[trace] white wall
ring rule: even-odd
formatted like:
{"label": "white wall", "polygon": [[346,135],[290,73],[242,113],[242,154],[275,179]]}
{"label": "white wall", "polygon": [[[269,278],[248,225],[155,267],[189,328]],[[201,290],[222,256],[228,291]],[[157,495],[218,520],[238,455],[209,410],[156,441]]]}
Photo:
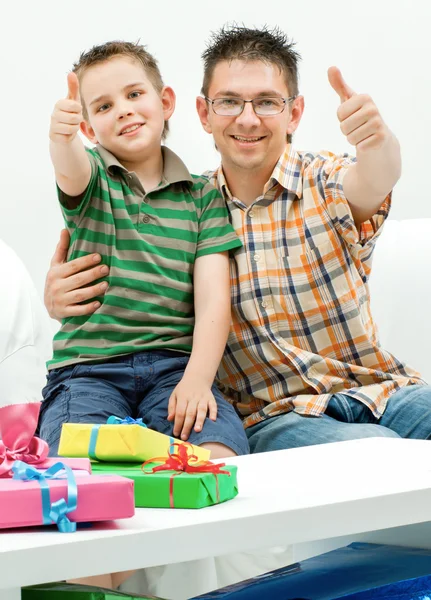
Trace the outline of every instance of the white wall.
{"label": "white wall", "polygon": [[247,26],[278,25],[297,41],[297,47],[302,56],[300,89],[306,100],[306,112],[295,141],[299,148],[345,151],[348,146],[339,130],[336,115],[338,99],[326,80],[326,69],[333,64],[340,67],[349,85],[358,91],[371,93],[387,122],[398,135],[403,147],[404,172],[396,192],[392,218],[431,217],[427,144],[431,128],[431,78],[429,64],[431,53],[431,2],[427,0],[360,0],[356,2],[311,0],[304,2],[283,0],[162,0],[97,0],[52,1],[16,0],[1,4],[0,13],[1,108],[3,149],[1,153],[2,173],[0,237],[14,248],[26,263],[40,292],[62,222],[57,204],[48,152],[48,126],[53,104],[66,92],[66,73],[82,50],[111,39],[141,40],[158,59],[166,82],[174,87],[178,96],[177,110],[171,122],[171,133],[168,144],[183,157],[192,172],[198,172],[217,165],[218,159],[210,138],[201,129],[194,107],[202,76],[200,56],[210,32],[228,21],[244,22]]}

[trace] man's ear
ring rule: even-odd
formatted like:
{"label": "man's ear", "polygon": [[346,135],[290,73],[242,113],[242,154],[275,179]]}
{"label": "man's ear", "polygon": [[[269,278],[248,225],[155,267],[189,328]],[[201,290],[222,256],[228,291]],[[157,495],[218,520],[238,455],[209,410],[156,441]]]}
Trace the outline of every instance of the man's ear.
{"label": "man's ear", "polygon": [[202,125],[205,131],[210,134],[212,133],[212,129],[209,118],[209,105],[205,98],[198,96],[196,99],[196,108]]}
{"label": "man's ear", "polygon": [[172,115],[175,109],[176,103],[176,96],[174,91],[170,86],[165,86],[162,90],[161,97],[163,108],[164,117],[165,121],[168,121]]}
{"label": "man's ear", "polygon": [[85,120],[81,122],[80,126],[80,130],[91,143],[96,144],[98,143],[98,141],[95,134],[93,129],[90,124],[86,121]]}
{"label": "man's ear", "polygon": [[289,121],[287,129],[287,134],[293,134],[296,130],[299,124],[303,114],[305,106],[304,101],[304,96],[298,96],[293,102],[291,109],[290,121]]}

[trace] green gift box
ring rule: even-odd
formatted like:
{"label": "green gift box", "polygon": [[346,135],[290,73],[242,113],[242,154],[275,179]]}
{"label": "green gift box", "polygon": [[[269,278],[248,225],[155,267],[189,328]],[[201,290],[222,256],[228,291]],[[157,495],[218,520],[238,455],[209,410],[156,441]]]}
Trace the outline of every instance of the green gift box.
{"label": "green gift box", "polygon": [[[94,474],[110,474],[121,475],[134,481],[135,507],[160,508],[201,508],[224,502],[235,497],[238,493],[237,466],[220,465],[221,473],[201,472],[188,472],[172,470],[164,470],[153,473],[147,473],[156,463],[146,464],[144,473],[140,465],[123,463],[92,463],[92,470]],[[228,474],[222,473],[227,470]]]}
{"label": "green gift box", "polygon": [[21,595],[21,600],[122,600],[134,600],[138,599],[145,600],[163,600],[152,596],[145,596],[121,592],[98,587],[76,584],[69,584],[68,583],[52,583],[26,587],[22,588]]}

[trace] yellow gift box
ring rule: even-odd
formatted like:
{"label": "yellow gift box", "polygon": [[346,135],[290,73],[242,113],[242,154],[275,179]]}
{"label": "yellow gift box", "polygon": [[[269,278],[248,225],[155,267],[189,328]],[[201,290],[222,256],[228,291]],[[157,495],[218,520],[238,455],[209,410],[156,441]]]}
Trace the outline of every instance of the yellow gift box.
{"label": "yellow gift box", "polygon": [[[173,444],[182,444],[182,441],[147,428],[141,420],[135,421],[130,418],[122,420],[116,417],[110,417],[107,423],[102,425],[79,423],[63,423],[58,452],[60,456],[73,457],[88,457],[94,460],[125,462],[143,462],[157,456],[168,457],[168,453]],[[210,456],[210,450],[192,445],[193,451],[199,460],[208,460]]]}

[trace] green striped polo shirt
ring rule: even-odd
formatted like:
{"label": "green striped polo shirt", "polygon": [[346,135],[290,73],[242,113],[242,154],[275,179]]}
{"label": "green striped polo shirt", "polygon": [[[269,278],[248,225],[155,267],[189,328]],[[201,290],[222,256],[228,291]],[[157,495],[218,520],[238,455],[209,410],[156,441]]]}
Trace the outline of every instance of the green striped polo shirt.
{"label": "green striped polo shirt", "polygon": [[190,352],[194,327],[193,276],[194,261],[200,256],[227,251],[240,247],[241,243],[230,224],[224,200],[206,178],[190,174],[182,161],[166,147],[162,147],[164,166],[162,181],[156,189],[146,194],[136,174],[125,169],[112,154],[99,145],[94,149],[87,149],[92,169],[91,180],[78,206],[72,210],[68,197],[59,191],[60,204],[71,239],[68,260],[95,252],[101,253],[102,262],[111,268],[107,279],[109,286],[104,296],[97,298],[101,303],[100,309],[90,315],[66,318],[54,339],[53,359],[47,363],[49,369],[90,361],[104,360],[116,356],[153,349],[166,349]]}

